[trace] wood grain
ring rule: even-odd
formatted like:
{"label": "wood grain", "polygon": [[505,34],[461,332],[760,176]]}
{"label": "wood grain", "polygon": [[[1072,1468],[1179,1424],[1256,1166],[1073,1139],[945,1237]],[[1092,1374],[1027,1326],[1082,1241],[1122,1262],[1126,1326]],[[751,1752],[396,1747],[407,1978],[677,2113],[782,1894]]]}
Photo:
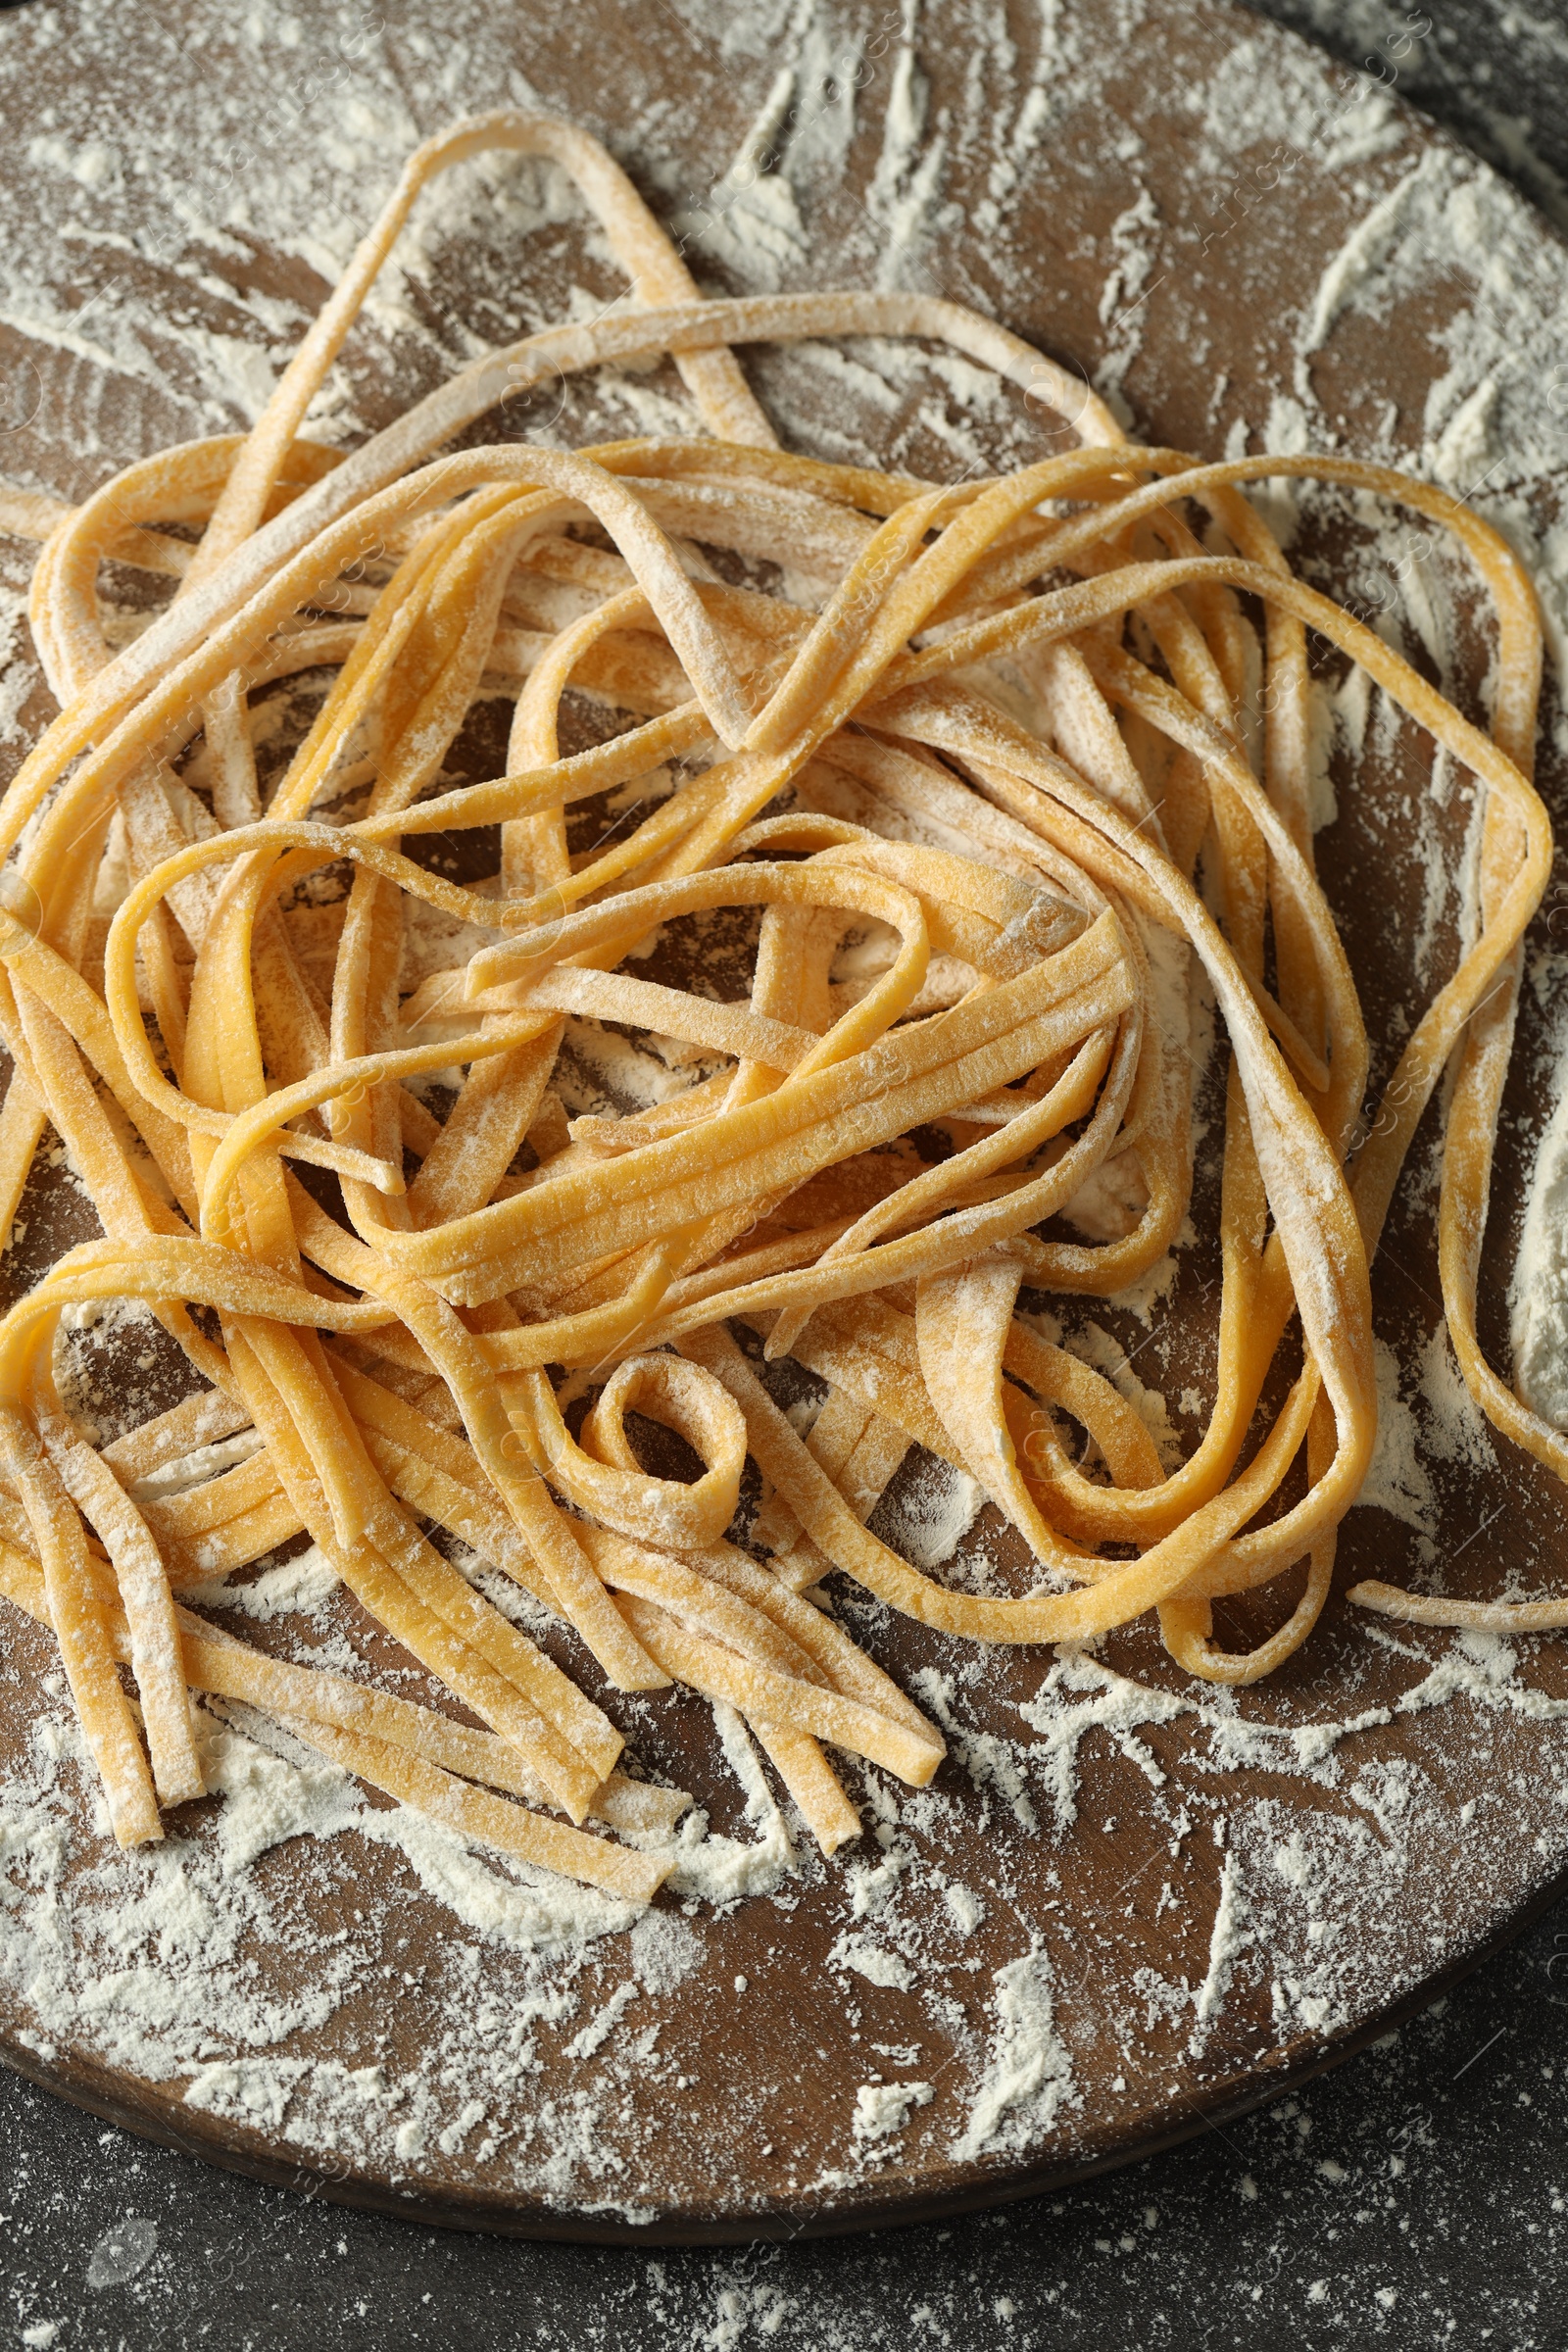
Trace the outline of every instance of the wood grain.
{"label": "wood grain", "polygon": [[[1471,1697],[1404,1716],[1392,1712],[1451,1638],[1385,1639],[1337,1599],[1308,1647],[1239,1704],[1239,1720],[1292,1730],[1384,1710],[1318,1779],[1254,1763],[1216,1772],[1216,1731],[1195,1715],[1086,1734],[1077,1757],[1076,1817],[1057,1826],[1042,1770],[1010,1791],[985,1737],[1024,1742],[1049,1654],[971,1651],[843,1595],[845,1618],[902,1682],[936,1675],[956,1726],[935,1807],[904,1806],[905,1909],[856,1922],[854,1889],[878,1848],[804,1873],[788,1912],[761,1898],[703,1922],[703,1957],[676,1991],[633,1990],[619,2035],[657,2031],[658,2068],[611,2082],[615,2050],[572,2058],[574,2036],[628,1977],[623,1936],[593,1947],[567,2017],[531,2028],[536,2066],[499,2088],[483,2130],[500,2153],[436,2130],[403,2166],[295,2124],[193,2107],[185,2076],[156,2082],[106,2063],[90,2033],[40,2051],[24,1984],[0,1981],[0,2046],[25,2074],[120,2124],[220,2163],[429,2223],[555,2235],[683,2243],[841,2230],[958,2210],[1125,2162],[1238,2112],[1348,2052],[1505,1938],[1561,1885],[1568,1863],[1560,1732]],[[1130,352],[1120,385],[1145,439],[1218,456],[1236,419],[1259,428],[1293,374],[1292,326],[1348,229],[1440,136],[1415,119],[1349,182],[1311,152],[1276,188],[1257,187],[1233,236],[1184,90],[1246,40],[1258,74],[1318,76],[1332,105],[1331,70],[1276,28],[1196,0],[1152,13],[1128,42],[1112,0],[1083,0],[1074,37],[1108,61],[1095,87],[1067,95],[1017,193],[1004,241],[979,235],[980,174],[956,145],[947,161],[942,231],[910,267],[1092,374],[1112,351]],[[499,2001],[526,1972],[427,1895],[398,1852],[354,1837],[277,1845],[253,1864],[277,1931],[251,1953],[264,1983],[290,1986],[299,1965],[289,1933],[353,1936],[355,1981],[322,2024],[291,2034],[281,2051],[314,2068],[382,2066],[442,2099],[441,2047],[468,1951]],[[682,103],[660,117],[657,204],[737,147],[770,86],[772,57],[717,58],[672,9],[633,18],[602,0],[567,11],[514,12],[507,36],[531,86],[640,160],[625,130],[656,80]],[[1434,1469],[1434,1531],[1425,1539],[1381,1507],[1348,1518],[1336,1584],[1447,1560],[1453,1590],[1494,1592],[1501,1569],[1543,1584],[1565,1566],[1568,1505],[1546,1473],[1498,1442],[1494,1465]],[[1376,1039],[1418,994],[1419,872],[1387,853],[1430,755],[1408,728],[1338,777],[1340,816],[1318,845]],[[1041,1953],[1072,2085],[1048,2132],[995,2155],[956,2155],[1000,2034],[998,1973]],[[121,397],[41,346],[32,357],[56,396],[12,443],[27,474],[73,496],[156,442],[156,402]],[[1212,2015],[1200,2015],[1226,1872],[1263,1873],[1299,1828],[1361,1865],[1321,1898],[1339,1972],[1318,2026],[1285,1980],[1312,1963],[1306,1918],[1269,1910],[1286,1882],[1253,1883],[1251,1918]],[[1426,297],[1377,330],[1353,318],[1320,361],[1316,390],[1349,451],[1391,401],[1415,429],[1443,360]],[[805,204],[811,248],[786,283],[871,283],[879,255],[864,207],[888,82],[870,77],[846,180]],[[1378,1333],[1409,1364],[1437,1331],[1432,1192],[1407,1181],[1377,1266]],[[679,1694],[627,1720],[644,1759],[696,1793],[719,1827],[747,1834],[704,1707]],[[1529,1002],[1495,1184],[1482,1329],[1495,1349],[1539,1089]],[[1151,1382],[1175,1401],[1208,1378],[1218,1296],[1212,1251],[1184,1250],[1173,1295],[1182,1336]],[[15,1294],[85,1229],[80,1199],[47,1166],[36,1177],[4,1273]],[[0,1778],[22,1760],[48,1642],[8,1614],[0,1682]],[[937,0],[921,16],[928,122],[960,110],[973,12]],[[841,456],[821,374],[766,354],[753,380],[786,399],[790,438]],[[877,2072],[934,2084],[934,2096],[874,2158],[853,2135],[857,2089]],[[1114,222],[1145,188],[1158,259],[1129,307],[1103,304]],[[180,12],[221,93],[245,104],[256,66],[211,0]],[[893,1948],[901,1920],[930,1958],[910,1984],[875,1984],[842,1965],[845,1936],[867,1932]],[[598,2099],[600,2162],[550,2171],[552,2102]],[[940,431],[912,400],[872,454],[951,473]],[[1109,1639],[1105,1663],[1154,1688],[1187,1693],[1146,1627]],[[456,240],[422,303],[470,320],[482,287]],[[554,229],[529,296],[547,309],[594,260]],[[270,251],[258,220],[252,282],[310,301],[320,292],[298,258]],[[372,350],[354,379],[363,416],[378,422],[409,396]],[[1345,544],[1307,520],[1293,555],[1319,579],[1344,578]],[[1568,1698],[1568,1658],[1548,1641],[1523,1661],[1530,1687]],[[100,400],[96,462],[60,426],[63,401]],[[970,1934],[943,1925],[943,1881],[961,1881],[985,1906]],[[395,37],[447,36],[435,0],[407,0]],[[1136,1364],[1148,1331],[1126,1308],[1094,1312]],[[1011,1535],[989,1513],[982,1529],[996,1573],[1022,1571]],[[1486,665],[1479,636],[1461,650],[1460,699],[1474,706]],[[213,1803],[188,1809],[187,1835],[211,1837]],[[1457,860],[1466,812],[1452,804],[1445,823]],[[465,746],[477,775],[492,749],[476,731]],[[422,128],[454,110],[421,91]],[[722,290],[742,290],[710,256],[700,267]],[[1430,1119],[1411,1157],[1424,1170],[1435,1129]],[[18,358],[17,330],[0,328],[0,359]],[[1136,172],[1113,152],[1136,134]],[[97,1851],[83,1819],[79,1867]]]}

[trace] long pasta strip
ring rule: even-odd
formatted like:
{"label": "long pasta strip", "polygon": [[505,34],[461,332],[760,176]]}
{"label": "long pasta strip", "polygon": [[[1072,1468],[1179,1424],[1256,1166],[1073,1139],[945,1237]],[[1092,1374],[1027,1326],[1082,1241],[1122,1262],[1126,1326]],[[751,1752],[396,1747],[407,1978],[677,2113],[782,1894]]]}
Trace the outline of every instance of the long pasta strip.
{"label": "long pasta strip", "polygon": [[[614,1687],[655,1690],[671,1675],[743,1711],[828,1851],[858,1826],[821,1740],[927,1779],[942,1741],[889,1680],[792,1586],[838,1567],[911,1615],[980,1642],[1077,1639],[1151,1608],[1184,1668],[1237,1684],[1270,1671],[1311,1633],[1376,1427],[1367,1267],[1421,1111],[1457,1048],[1440,1220],[1444,1298],[1463,1375],[1494,1420],[1568,1477],[1564,1441],[1513,1400],[1479,1349],[1473,1299],[1523,928],[1545,881],[1550,830],[1529,781],[1542,632],[1520,564],[1467,507],[1352,460],[1197,460],[1136,446],[1065,371],[959,307],[919,296],[815,294],[708,303],[618,167],[573,125],[506,110],[454,125],[420,147],[253,429],[142,461],[74,510],[8,496],[0,521],[45,534],[30,611],[60,710],[1,803],[0,1025],[18,1071],[0,1118],[0,1193],[12,1217],[46,1120],[64,1140],[105,1225],[0,1321],[8,1541],[31,1544],[119,1835],[156,1835],[153,1784],[114,1666],[117,1642],[135,1669],[159,1796],[194,1787],[186,1684],[214,1648],[170,1587],[236,1567],[304,1528],[371,1614],[493,1731],[334,1715],[264,1663],[231,1670],[365,1777],[505,1847],[647,1898],[658,1874],[451,1780],[459,1748],[580,1818],[606,1801],[620,1733],[422,1534],[415,1515],[456,1535],[580,1636]],[[1353,975],[1311,858],[1307,630],[1333,641],[1485,785],[1481,929],[1406,1041],[1387,1108],[1352,1160],[1369,1054]],[[550,156],[572,173],[632,283],[633,305],[481,359],[346,459],[301,438],[300,423],[420,193],[452,164],[487,150]],[[1081,446],[1004,475],[946,485],[779,451],[732,347],[842,332],[931,336],[1072,417]],[[1193,1186],[1188,970],[1205,972],[1230,1040],[1213,1406],[1200,1439],[1167,1474],[1132,1405],[1016,1311],[1021,1285],[1113,1298],[1178,1241]],[[1247,484],[1309,471],[1451,527],[1494,600],[1500,651],[1492,735],[1466,721],[1377,635],[1297,579]],[[66,1313],[124,1295],[146,1300],[215,1392],[95,1454],[36,1369]],[[900,1559],[864,1523],[911,1441],[970,1470],[1025,1535],[1048,1583],[1010,1600],[957,1592]],[[438,453],[497,397],[563,372],[662,353],[675,359],[710,437]],[[562,1055],[570,1023],[651,1031],[730,1065],[675,1102],[566,1123]],[[657,927],[749,911],[760,929],[749,1003],[620,968]],[[263,809],[249,695],[314,665],[330,673],[323,704]],[[733,1315],[831,1384],[819,1431],[804,1444],[723,1328]],[[170,609],[118,654],[103,637],[96,578],[111,559],[177,583]],[[1216,1646],[1210,1603],[1306,1563],[1288,1622],[1249,1653]],[[501,681],[516,700],[503,775],[441,788],[466,714]],[[411,906],[488,934],[405,994],[399,971]],[[750,1455],[773,1487],[770,1568],[725,1544]],[[499,825],[500,871],[476,886],[447,880],[419,842]],[[216,1478],[163,1494],[158,1477],[251,1422],[260,1450]],[[627,1426],[648,1411],[696,1449],[695,1480],[651,1475]],[[698,547],[788,560],[791,597],[721,583]],[[564,697],[586,690],[620,732],[564,758]],[[93,892],[122,857],[132,878],[89,978]],[[626,821],[574,857],[566,810],[617,793]],[[1294,1318],[1302,1369],[1246,1451]],[[346,1223],[281,1168],[287,1157],[335,1182]],[[456,1064],[462,1086],[444,1120],[416,1092]],[[1062,1414],[1094,1441],[1096,1475],[1068,1460]],[[99,1574],[79,1512],[107,1544],[123,1602]],[[340,908],[311,903],[345,858],[353,876]],[[199,743],[212,808],[175,768]],[[890,943],[850,986],[838,956]],[[1303,1450],[1305,1492],[1278,1499]]]}

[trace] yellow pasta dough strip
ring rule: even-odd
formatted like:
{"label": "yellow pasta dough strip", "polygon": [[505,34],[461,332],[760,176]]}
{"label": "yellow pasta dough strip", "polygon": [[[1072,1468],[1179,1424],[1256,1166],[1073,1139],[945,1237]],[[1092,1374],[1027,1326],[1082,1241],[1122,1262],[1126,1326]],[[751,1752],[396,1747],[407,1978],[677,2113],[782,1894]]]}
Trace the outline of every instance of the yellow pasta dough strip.
{"label": "yellow pasta dough strip", "polygon": [[[906,1698],[791,1583],[838,1567],[923,1621],[978,1642],[1078,1639],[1150,1609],[1188,1672],[1240,1685],[1273,1670],[1312,1630],[1376,1428],[1367,1266],[1421,1111],[1457,1048],[1439,1222],[1445,1304],[1464,1379],[1496,1423],[1568,1478],[1568,1448],[1506,1391],[1479,1348],[1473,1301],[1524,927],[1546,879],[1550,827],[1529,781],[1543,636],[1520,564],[1462,501],[1347,459],[1197,460],[1129,443],[1102,402],[999,327],[929,296],[815,293],[708,302],[615,163],[573,125],[507,109],[452,125],[418,149],[252,430],[142,460],[74,509],[6,494],[0,521],[44,535],[29,612],[60,710],[1,802],[0,1029],[18,1066],[0,1121],[0,1197],[12,1218],[46,1119],[66,1143],[109,1238],[73,1250],[0,1323],[10,1539],[35,1542],[74,1692],[122,1838],[157,1835],[153,1788],[114,1665],[117,1642],[136,1669],[160,1796],[194,1788],[186,1675],[213,1648],[172,1601],[169,1582],[227,1570],[304,1527],[386,1630],[497,1730],[434,1732],[235,1666],[350,1768],[475,1836],[647,1900],[658,1872],[449,1778],[460,1746],[581,1817],[605,1799],[620,1735],[421,1535],[414,1511],[459,1535],[573,1628],[622,1690],[681,1679],[746,1714],[827,1851],[858,1828],[820,1739],[928,1779],[942,1742]],[[1481,928],[1407,1038],[1385,1106],[1348,1171],[1369,1060],[1354,978],[1311,857],[1308,630],[1321,631],[1484,784]],[[631,281],[633,303],[483,357],[347,458],[303,439],[299,426],[415,204],[450,165],[491,150],[549,156],[570,172]],[[1036,465],[950,485],[778,451],[732,348],[840,332],[932,337],[1072,419],[1080,445]],[[1020,1286],[1113,1298],[1176,1244],[1193,1187],[1188,968],[1206,974],[1229,1038],[1214,1396],[1202,1438],[1167,1474],[1132,1405],[1015,1312]],[[1396,501],[1452,530],[1491,594],[1499,637],[1493,733],[1472,726],[1376,634],[1298,579],[1247,485],[1281,472]],[[217,1391],[95,1454],[36,1370],[66,1309],[123,1297],[145,1300]],[[863,1525],[909,1440],[968,1468],[1025,1534],[1054,1587],[1006,1600],[954,1592],[903,1562]],[[450,446],[498,395],[590,367],[672,357],[708,436],[556,448]],[[567,1025],[597,1020],[675,1039],[730,1064],[675,1102],[565,1123]],[[721,1003],[619,967],[659,926],[749,911],[760,929],[750,1002]],[[263,813],[251,694],[314,665],[331,673],[323,702]],[[735,1315],[832,1384],[819,1432],[804,1445],[723,1329]],[[1217,1647],[1210,1604],[1306,1563],[1287,1623],[1247,1653]],[[502,775],[440,788],[465,716],[501,680],[516,701]],[[107,642],[97,586],[106,560],[174,580],[174,600],[128,648]],[[776,1491],[777,1574],[725,1544],[749,1451]],[[406,906],[487,933],[400,999]],[[459,886],[408,846],[500,825],[500,873]],[[261,1450],[206,1484],[160,1495],[157,1474],[252,1419]],[[647,1472],[626,1431],[629,1410],[651,1411],[697,1450],[693,1482]],[[788,596],[720,583],[698,546],[787,563]],[[605,792],[633,819],[574,857],[565,812]],[[619,732],[563,758],[563,697],[581,690]],[[1302,1370],[1241,1463],[1294,1317]],[[97,978],[97,883],[130,868]],[[1056,1414],[1088,1430],[1110,1484],[1068,1461]],[[281,1169],[285,1156],[336,1183],[347,1225]],[[444,1122],[409,1091],[456,1066],[462,1086]],[[88,1552],[73,1494],[110,1550],[122,1609]],[[341,908],[308,904],[345,858],[353,876]],[[213,809],[176,770],[200,741]],[[1281,1510],[1281,1485],[1304,1448],[1306,1489]],[[1547,1601],[1487,1623],[1559,1623]],[[1368,1606],[1432,1609],[1363,1586]],[[1202,838],[1211,906],[1190,878]]]}

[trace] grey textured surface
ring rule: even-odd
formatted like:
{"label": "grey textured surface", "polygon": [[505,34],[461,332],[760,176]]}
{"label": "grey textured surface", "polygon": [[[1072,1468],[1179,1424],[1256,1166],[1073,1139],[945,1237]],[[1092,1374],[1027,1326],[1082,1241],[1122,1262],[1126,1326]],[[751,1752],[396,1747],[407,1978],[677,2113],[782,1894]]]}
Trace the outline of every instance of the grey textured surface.
{"label": "grey textured surface", "polygon": [[1432,10],[1388,8],[1378,0],[1252,0],[1256,10],[1325,47],[1348,66],[1386,77],[1390,31],[1424,17],[1431,29],[1402,54],[1397,87],[1401,95],[1420,107],[1509,177],[1561,228],[1568,228],[1568,10],[1561,0],[1536,0],[1535,6],[1505,6],[1502,0],[1444,0]]}
{"label": "grey textured surface", "polygon": [[[879,2347],[1250,2347],[1272,2343],[1556,2347],[1568,2339],[1568,1902],[1511,1949],[1403,2032],[1281,2106],[1080,2191],[955,2224],[861,2240],[720,2253],[646,2253],[442,2237],[213,2172],[103,2128],[12,2077],[0,2074],[0,2341],[42,2347],[319,2347],[319,2352],[459,2344],[719,2352],[771,2344],[781,2352],[879,2352]],[[1509,174],[1561,224],[1568,225],[1568,14],[1557,0],[1505,9],[1498,0],[1441,0],[1397,85]],[[1358,66],[1407,16],[1361,0],[1274,0],[1267,12]]]}

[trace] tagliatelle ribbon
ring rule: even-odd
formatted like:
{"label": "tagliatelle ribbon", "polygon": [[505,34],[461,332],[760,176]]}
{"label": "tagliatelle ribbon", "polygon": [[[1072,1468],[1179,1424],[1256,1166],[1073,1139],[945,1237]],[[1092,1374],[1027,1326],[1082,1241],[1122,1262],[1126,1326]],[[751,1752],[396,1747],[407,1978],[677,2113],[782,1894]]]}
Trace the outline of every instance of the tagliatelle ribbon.
{"label": "tagliatelle ribbon", "polygon": [[[53,1628],[119,1838],[142,1839],[202,1782],[189,1692],[248,1705],[462,1835],[644,1902],[670,1864],[579,1826],[667,1833],[682,1800],[626,1779],[614,1721],[446,1554],[456,1542],[560,1621],[613,1690],[684,1684],[743,1713],[825,1852],[858,1833],[829,1748],[924,1785],[943,1759],[941,1735],[807,1592],[838,1571],[923,1623],[979,1642],[1079,1640],[1152,1610],[1185,1668],[1229,1683],[1270,1672],[1311,1633],[1376,1434],[1368,1260],[1420,1112],[1456,1048],[1462,1056],[1444,1156],[1444,1292],[1464,1376],[1494,1418],[1568,1476],[1568,1452],[1500,1388],[1474,1339],[1473,1291],[1521,932],[1544,886],[1550,830],[1528,780],[1541,639],[1530,584],[1497,535],[1445,495],[1345,460],[1198,460],[1133,444],[1079,379],[972,313],[918,295],[827,294],[708,302],[616,165],[572,125],[509,111],[460,123],[419,149],[253,430],[138,461],[74,511],[8,498],[0,517],[42,532],[31,620],[60,709],[0,806],[0,1029],[16,1066],[0,1120],[0,1207],[11,1217],[46,1123],[64,1139],[107,1236],[67,1253],[0,1327],[0,1590]],[[1337,646],[1481,779],[1488,799],[1480,931],[1405,1045],[1387,1118],[1349,1165],[1369,1057],[1353,976],[1312,863],[1307,630]],[[487,149],[545,157],[571,172],[632,280],[633,306],[480,360],[347,458],[301,437],[302,418],[422,187]],[[946,485],[779,451],[731,347],[841,333],[928,336],[994,369],[1078,444],[1000,478]],[[1232,1049],[1219,1236],[1224,1277],[1210,1418],[1188,1458],[1168,1470],[1126,1397],[1017,1313],[1020,1287],[1113,1298],[1166,1256],[1189,1210],[1193,1164],[1187,997],[1195,968],[1210,986]],[[1296,577],[1245,485],[1289,472],[1401,501],[1451,528],[1492,593],[1501,639],[1494,732],[1479,732],[1372,632]],[[404,1650],[488,1729],[276,1661],[209,1629],[174,1594],[304,1533]],[[441,450],[503,393],[630,356],[672,356],[704,428],[692,439]],[[148,1302],[211,1389],[99,1452],[72,1422],[53,1353],[67,1315],[123,1297]],[[1011,1595],[975,1595],[909,1564],[866,1524],[911,1445],[972,1475],[1027,1544],[1038,1582]],[[717,1066],[663,1102],[568,1120],[558,1059],[569,1025],[609,1022],[676,1039]],[[734,1004],[620,967],[661,927],[740,914],[760,925],[749,1002]],[[306,673],[328,680],[317,716],[263,805],[253,694]],[[108,560],[176,583],[169,607],[121,654],[103,640],[96,578]],[[478,696],[515,700],[505,774],[444,786],[445,758]],[[1215,1643],[1210,1604],[1306,1566],[1278,1630],[1245,1654]],[[405,914],[413,905],[487,936],[404,988]],[[500,827],[500,869],[480,888],[448,881],[420,853],[430,836]],[[815,1429],[802,1430],[769,1394],[769,1362],[792,1353],[825,1392]],[[608,704],[620,732],[564,757],[560,712],[574,693]],[[785,564],[790,595],[716,580],[702,548]],[[573,853],[566,813],[594,800],[641,818]],[[689,1449],[695,1476],[656,1475],[642,1460],[639,1415]],[[1293,1320],[1302,1361],[1283,1404],[1254,1423]],[[766,1489],[749,1550],[728,1541],[751,1461]],[[185,1480],[200,1446],[250,1429],[246,1459]],[[462,1081],[443,1120],[416,1090],[454,1068]],[[108,873],[122,875],[107,938],[92,917]],[[852,986],[844,946],[882,960]]]}

